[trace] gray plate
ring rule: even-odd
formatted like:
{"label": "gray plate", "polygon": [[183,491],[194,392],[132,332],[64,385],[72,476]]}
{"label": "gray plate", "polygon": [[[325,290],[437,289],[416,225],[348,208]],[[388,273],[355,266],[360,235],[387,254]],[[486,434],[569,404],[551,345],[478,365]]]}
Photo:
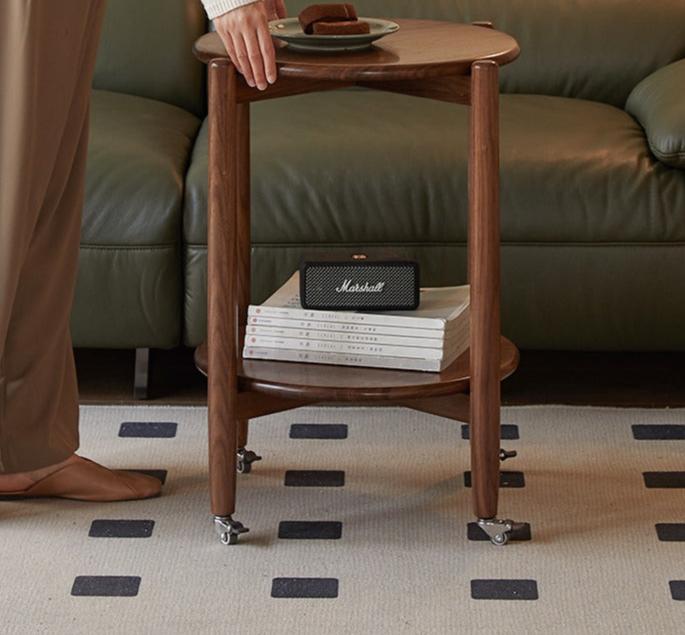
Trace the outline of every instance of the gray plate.
{"label": "gray plate", "polygon": [[269,24],[270,33],[275,37],[288,43],[289,48],[297,51],[318,53],[327,52],[334,52],[357,51],[369,48],[374,41],[399,30],[399,25],[391,21],[373,18],[359,17],[359,20],[368,22],[370,26],[370,34],[348,35],[310,35],[303,32],[297,17],[271,21]]}

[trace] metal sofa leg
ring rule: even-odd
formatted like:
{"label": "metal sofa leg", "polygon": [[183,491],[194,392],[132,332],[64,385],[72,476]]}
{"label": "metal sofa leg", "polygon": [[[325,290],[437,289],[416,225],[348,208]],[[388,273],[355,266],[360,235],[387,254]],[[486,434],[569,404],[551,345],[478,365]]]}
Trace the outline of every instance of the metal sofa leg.
{"label": "metal sofa leg", "polygon": [[136,348],[134,379],[134,400],[143,400],[148,399],[149,377],[150,348]]}

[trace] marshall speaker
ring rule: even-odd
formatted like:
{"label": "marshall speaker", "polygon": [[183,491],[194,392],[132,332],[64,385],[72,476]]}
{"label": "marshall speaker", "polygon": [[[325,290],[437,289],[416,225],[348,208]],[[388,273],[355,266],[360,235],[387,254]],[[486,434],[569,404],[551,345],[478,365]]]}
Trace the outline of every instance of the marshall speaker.
{"label": "marshall speaker", "polygon": [[300,295],[302,307],[307,309],[320,310],[371,311],[410,310],[418,308],[420,300],[419,264],[412,261],[392,259],[384,255],[377,258],[361,253],[351,255],[347,260],[333,260],[322,257],[307,258],[300,264]]}

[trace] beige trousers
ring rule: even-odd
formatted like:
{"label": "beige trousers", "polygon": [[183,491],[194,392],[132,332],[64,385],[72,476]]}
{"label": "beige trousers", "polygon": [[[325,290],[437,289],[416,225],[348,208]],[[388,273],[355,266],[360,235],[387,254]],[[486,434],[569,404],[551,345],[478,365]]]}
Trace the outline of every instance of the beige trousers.
{"label": "beige trousers", "polygon": [[69,324],[77,270],[88,131],[89,96],[105,0],[0,0],[0,474],[27,471],[62,461],[78,448],[78,393]]}

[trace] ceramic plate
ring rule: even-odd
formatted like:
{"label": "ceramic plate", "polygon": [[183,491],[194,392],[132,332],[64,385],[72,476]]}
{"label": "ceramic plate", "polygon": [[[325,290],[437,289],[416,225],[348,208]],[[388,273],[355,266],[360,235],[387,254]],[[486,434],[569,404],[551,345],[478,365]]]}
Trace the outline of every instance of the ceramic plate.
{"label": "ceramic plate", "polygon": [[395,32],[400,28],[397,23],[382,19],[359,17],[359,20],[368,22],[370,26],[370,34],[344,35],[310,35],[304,33],[297,17],[279,20],[269,21],[269,29],[271,34],[281,40],[287,42],[289,48],[298,51],[319,53],[324,52],[338,52],[363,50],[369,48],[373,42],[385,36]]}

